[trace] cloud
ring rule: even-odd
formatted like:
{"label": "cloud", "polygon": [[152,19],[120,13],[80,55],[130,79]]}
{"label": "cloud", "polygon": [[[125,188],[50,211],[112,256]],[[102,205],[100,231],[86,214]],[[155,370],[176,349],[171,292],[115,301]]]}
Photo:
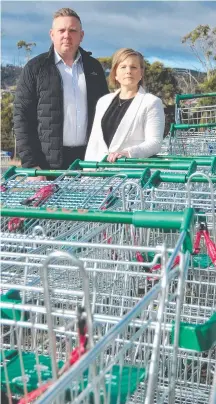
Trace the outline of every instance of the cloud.
{"label": "cloud", "polygon": [[[110,1],[76,1],[72,3],[65,1],[63,7],[73,7],[81,17],[86,35],[82,46],[93,52],[94,56],[104,56],[113,54],[115,50],[121,47],[132,47],[142,52],[148,58],[155,57],[168,61],[193,60],[186,46],[182,45],[181,38],[200,24],[208,24],[215,27],[216,3],[207,1],[125,1],[114,2]],[[16,42],[21,39],[37,42],[37,48],[33,51],[38,53],[46,51],[50,43],[48,32],[51,25],[53,12],[62,7],[62,2],[48,1],[38,1],[34,2],[26,1],[2,1],[2,28],[5,35],[2,41],[2,55],[9,58],[8,53],[16,48]]]}
{"label": "cloud", "polygon": [[152,56],[148,58],[148,60],[151,64],[157,61],[158,61],[164,64],[165,67],[176,68],[176,67],[181,68],[196,70],[201,70],[200,68],[200,64],[194,60],[193,59],[189,59],[171,58],[160,58],[156,56]]}

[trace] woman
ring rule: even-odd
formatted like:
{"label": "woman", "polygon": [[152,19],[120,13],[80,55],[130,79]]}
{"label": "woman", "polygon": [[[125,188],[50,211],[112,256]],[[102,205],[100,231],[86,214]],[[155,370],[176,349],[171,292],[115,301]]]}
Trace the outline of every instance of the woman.
{"label": "woman", "polygon": [[149,157],[156,154],[160,151],[163,138],[165,120],[163,106],[161,100],[150,93],[146,93],[143,87],[144,77],[144,63],[142,55],[140,53],[128,48],[122,48],[115,53],[113,57],[112,66],[110,74],[110,84],[118,88],[117,92],[108,94],[100,98],[96,106],[95,118],[85,156],[85,160],[99,161],[103,159],[105,155],[108,155],[107,161],[112,162],[123,156],[127,157],[142,158]]}

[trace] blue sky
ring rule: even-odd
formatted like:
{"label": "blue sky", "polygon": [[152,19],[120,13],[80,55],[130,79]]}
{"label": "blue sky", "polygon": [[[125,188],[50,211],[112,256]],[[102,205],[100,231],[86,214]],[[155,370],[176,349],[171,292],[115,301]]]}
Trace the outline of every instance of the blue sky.
{"label": "blue sky", "polygon": [[185,45],[181,44],[181,38],[200,24],[208,24],[212,27],[216,25],[216,1],[123,1],[47,1],[6,1],[2,2],[2,30],[3,34],[1,39],[2,59],[3,64],[12,63],[20,64],[24,62],[24,50],[17,51],[16,43],[21,39],[27,42],[36,42],[36,46],[33,50],[32,57],[40,53],[47,51],[50,45],[49,32],[52,22],[52,14],[61,7],[71,7],[80,15],[85,33],[85,37],[82,45],[84,49],[92,51],[94,57],[111,56],[119,47],[131,47],[139,51],[151,62],[158,60],[162,61],[166,66],[191,68],[199,69],[200,65]]}

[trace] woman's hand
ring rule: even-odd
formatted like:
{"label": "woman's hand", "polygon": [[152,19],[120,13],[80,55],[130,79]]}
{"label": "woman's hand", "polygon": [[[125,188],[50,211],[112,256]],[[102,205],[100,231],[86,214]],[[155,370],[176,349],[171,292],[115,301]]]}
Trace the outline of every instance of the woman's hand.
{"label": "woman's hand", "polygon": [[123,152],[118,152],[110,153],[107,158],[107,161],[111,163],[114,163],[118,158],[125,157],[129,157],[129,152],[125,151],[121,151]]}

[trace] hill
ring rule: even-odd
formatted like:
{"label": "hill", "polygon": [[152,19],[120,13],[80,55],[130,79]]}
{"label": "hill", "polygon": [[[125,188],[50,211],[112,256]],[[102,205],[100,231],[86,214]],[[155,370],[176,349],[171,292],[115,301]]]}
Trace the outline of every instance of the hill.
{"label": "hill", "polygon": [[10,89],[13,90],[13,87],[17,85],[17,82],[19,78],[20,74],[22,70],[22,67],[11,65],[7,65],[5,66],[1,65],[1,89],[10,90]]}
{"label": "hill", "polygon": [[[1,65],[1,89],[10,90],[14,90],[11,87],[17,86],[17,82],[19,78],[19,76],[22,70],[22,67],[9,64],[5,66]],[[197,80],[202,82],[205,78],[207,74],[194,70],[187,69],[181,68],[175,68],[174,67],[173,72],[178,78],[183,77],[190,75],[196,78]],[[109,69],[105,69],[105,71],[106,77],[109,73]]]}

